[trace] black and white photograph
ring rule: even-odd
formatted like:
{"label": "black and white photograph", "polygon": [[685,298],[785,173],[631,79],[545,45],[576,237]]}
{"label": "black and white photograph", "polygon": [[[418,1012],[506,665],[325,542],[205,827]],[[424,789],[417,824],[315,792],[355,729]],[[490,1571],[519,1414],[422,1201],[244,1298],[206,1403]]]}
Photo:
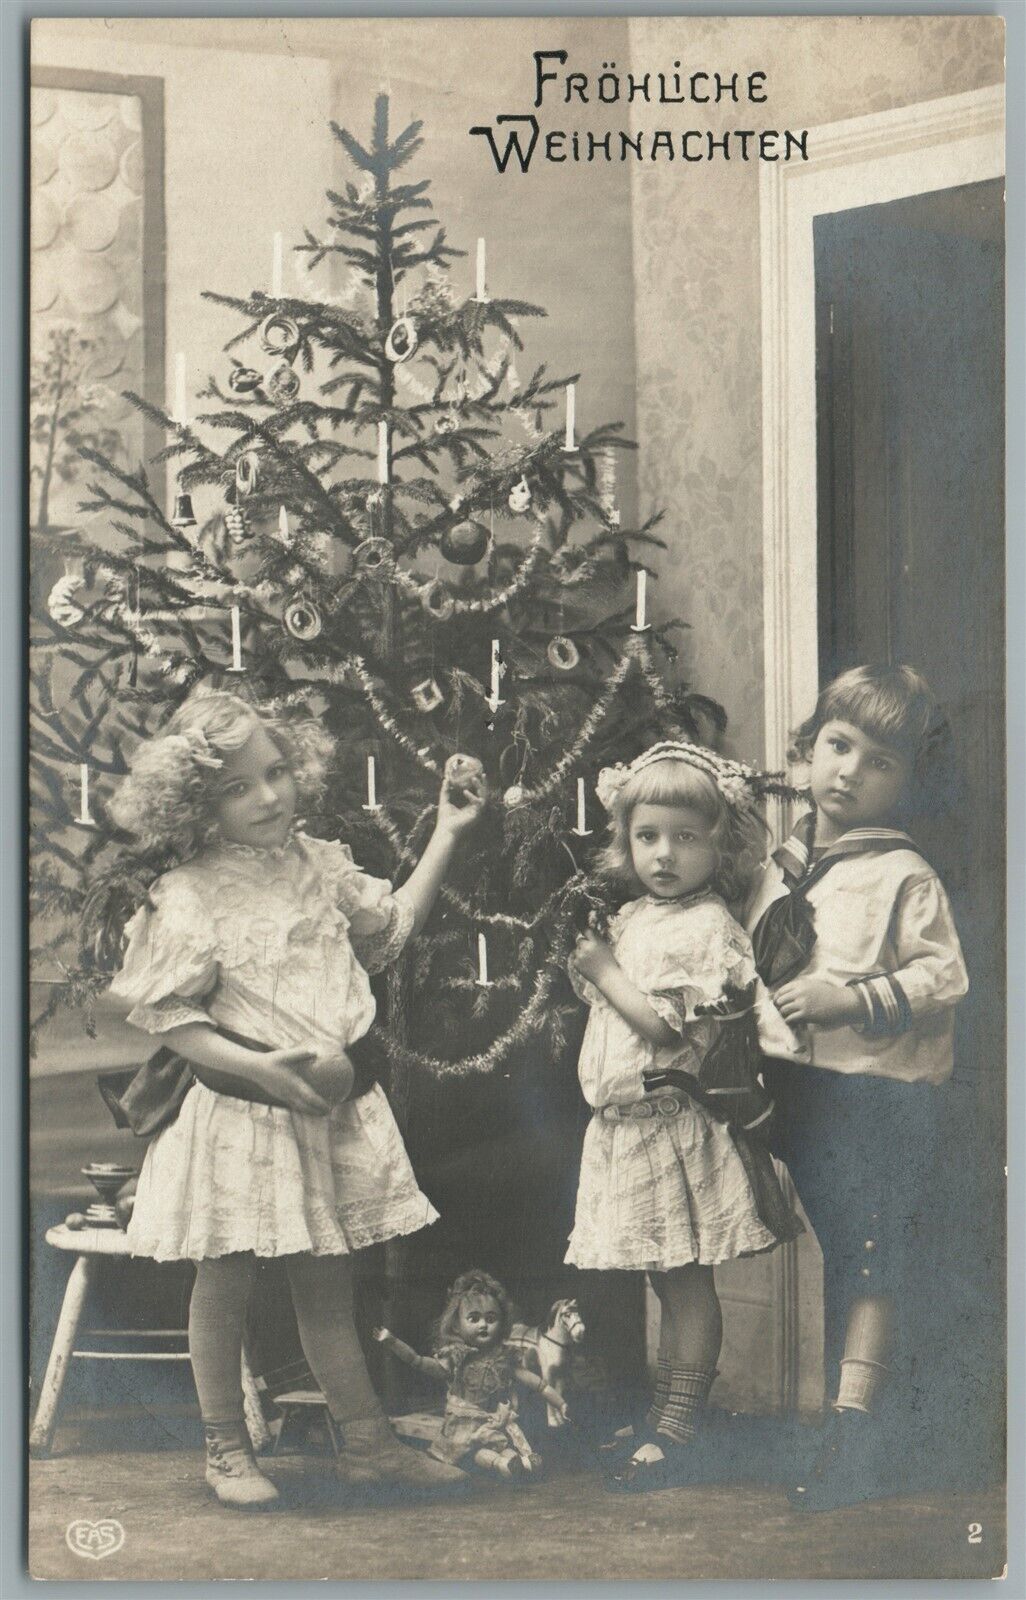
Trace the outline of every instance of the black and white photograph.
{"label": "black and white photograph", "polygon": [[27,133],[28,891],[27,1570],[37,1580],[337,1581],[995,1579],[1006,1570],[1005,23],[979,13],[887,16],[36,17],[31,24]]}

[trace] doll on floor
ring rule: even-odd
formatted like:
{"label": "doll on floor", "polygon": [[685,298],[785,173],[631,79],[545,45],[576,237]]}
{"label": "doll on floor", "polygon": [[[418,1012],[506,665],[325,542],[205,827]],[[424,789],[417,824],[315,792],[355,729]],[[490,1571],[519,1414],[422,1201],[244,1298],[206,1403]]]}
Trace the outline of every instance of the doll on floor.
{"label": "doll on floor", "polygon": [[542,1465],[518,1423],[516,1383],[539,1393],[565,1422],[568,1408],[560,1394],[520,1364],[520,1353],[506,1342],[513,1322],[509,1299],[501,1284],[483,1271],[471,1270],[455,1280],[439,1324],[433,1357],[423,1357],[384,1328],[374,1329],[374,1336],[409,1366],[443,1380],[447,1385],[446,1407],[440,1433],[429,1451],[437,1459],[457,1466],[472,1463],[512,1481],[537,1470]]}

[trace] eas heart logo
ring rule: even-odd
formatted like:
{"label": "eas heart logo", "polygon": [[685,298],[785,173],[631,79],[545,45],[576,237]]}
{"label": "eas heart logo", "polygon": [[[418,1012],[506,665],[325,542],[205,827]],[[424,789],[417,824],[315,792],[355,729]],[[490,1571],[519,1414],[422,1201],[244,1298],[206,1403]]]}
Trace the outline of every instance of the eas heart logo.
{"label": "eas heart logo", "polygon": [[115,1519],[109,1518],[94,1522],[80,1518],[69,1525],[66,1532],[66,1542],[73,1553],[84,1558],[99,1560],[116,1553],[125,1543],[124,1527]]}

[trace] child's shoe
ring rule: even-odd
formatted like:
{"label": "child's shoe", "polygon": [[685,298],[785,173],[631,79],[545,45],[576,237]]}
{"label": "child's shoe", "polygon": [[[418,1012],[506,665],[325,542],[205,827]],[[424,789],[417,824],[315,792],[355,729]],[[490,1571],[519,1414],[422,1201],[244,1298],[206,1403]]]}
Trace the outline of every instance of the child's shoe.
{"label": "child's shoe", "polygon": [[267,1477],[258,1469],[244,1424],[228,1427],[206,1427],[206,1480],[222,1504],[238,1509],[265,1509],[279,1501],[278,1491]]}
{"label": "child's shoe", "polygon": [[374,1419],[343,1424],[343,1448],[336,1463],[336,1475],[340,1483],[355,1490],[370,1490],[387,1487],[398,1487],[415,1490],[432,1490],[449,1489],[467,1482],[466,1474],[458,1468],[399,1442],[385,1419]]}
{"label": "child's shoe", "polygon": [[792,1506],[803,1511],[827,1511],[893,1494],[899,1486],[894,1474],[885,1471],[880,1433],[873,1416],[852,1408],[833,1411],[821,1431],[819,1447],[804,1480],[788,1489],[788,1499]]}
{"label": "child's shoe", "polygon": [[631,1456],[619,1463],[607,1477],[605,1487],[613,1492],[638,1493],[684,1486],[693,1481],[700,1471],[700,1454],[693,1444],[678,1444],[662,1434],[650,1434],[648,1438],[639,1443]]}

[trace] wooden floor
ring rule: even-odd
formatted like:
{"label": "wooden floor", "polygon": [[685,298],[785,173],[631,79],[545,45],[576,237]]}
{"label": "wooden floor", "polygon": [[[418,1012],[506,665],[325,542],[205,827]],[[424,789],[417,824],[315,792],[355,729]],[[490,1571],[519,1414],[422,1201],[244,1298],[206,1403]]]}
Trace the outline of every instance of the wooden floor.
{"label": "wooden floor", "polygon": [[[712,1485],[639,1496],[611,1495],[593,1472],[566,1472],[519,1490],[477,1479],[467,1494],[451,1504],[354,1506],[332,1482],[324,1458],[291,1456],[264,1462],[283,1492],[284,1510],[256,1516],[225,1511],[205,1487],[199,1451],[176,1449],[116,1453],[88,1450],[30,1464],[29,1566],[38,1579],[388,1579],[420,1578],[482,1580],[773,1578],[779,1579],[996,1577],[1004,1563],[1004,1506],[1002,1493],[913,1495],[817,1516],[795,1514],[778,1486],[755,1483]],[[68,1549],[68,1525],[112,1518],[124,1529],[124,1543],[108,1560],[85,1560]],[[60,1448],[75,1450],[75,1433],[67,1431]]]}

